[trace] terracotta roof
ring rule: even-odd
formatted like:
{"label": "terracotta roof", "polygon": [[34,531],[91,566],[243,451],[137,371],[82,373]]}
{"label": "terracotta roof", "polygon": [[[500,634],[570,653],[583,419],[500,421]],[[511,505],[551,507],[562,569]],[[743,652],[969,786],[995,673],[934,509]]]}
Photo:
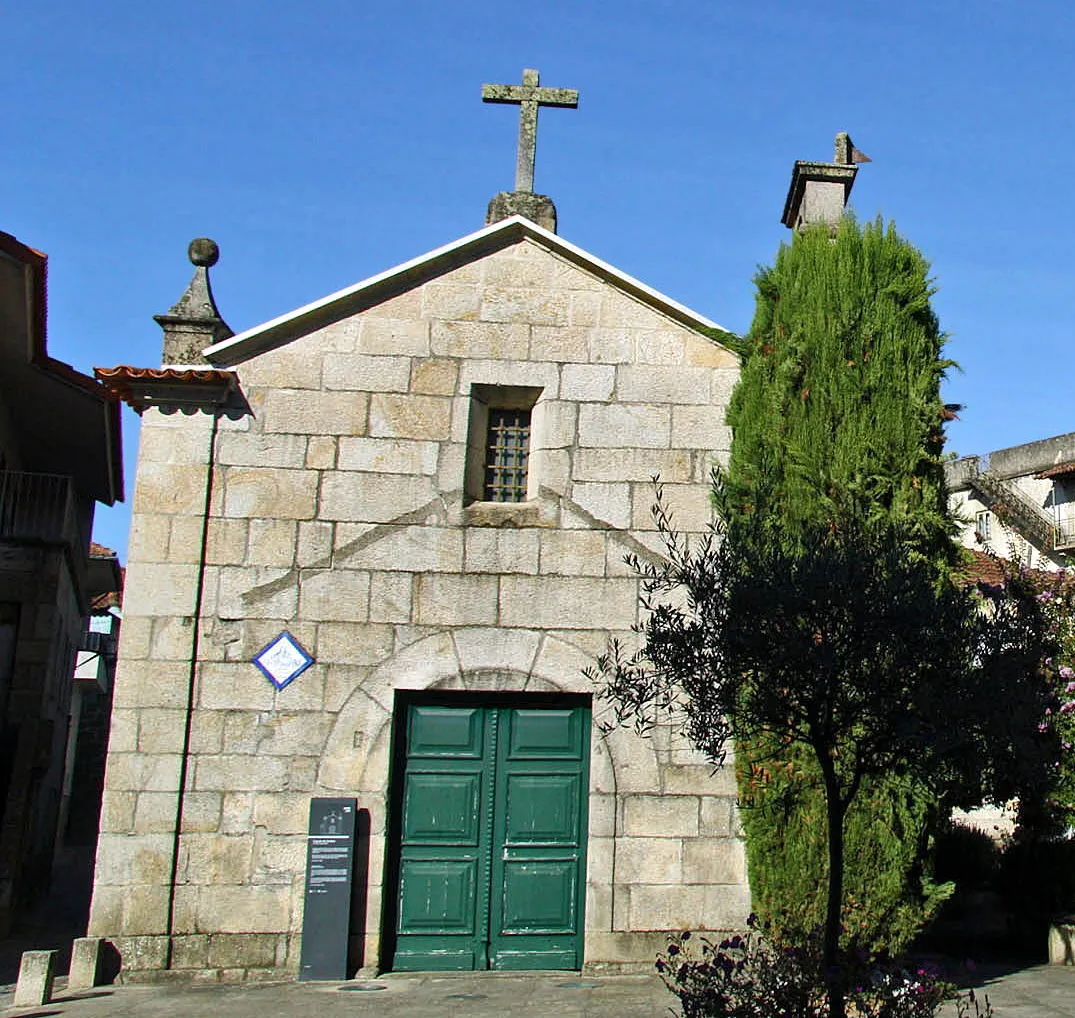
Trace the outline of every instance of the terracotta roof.
{"label": "terracotta roof", "polygon": [[117,553],[112,549],[92,541],[89,546],[89,554],[94,557],[115,557]]}
{"label": "terracotta roof", "polygon": [[110,608],[122,608],[122,591],[114,591],[105,593],[98,595],[91,600],[90,609],[91,613],[105,612]]}
{"label": "terracotta roof", "polygon": [[[981,583],[996,586],[1004,584],[1010,570],[1019,570],[1019,564],[976,549],[967,549],[970,557],[961,571],[962,576],[968,584]],[[1026,574],[1047,584],[1057,579],[1057,574],[1051,571],[1038,569],[1029,569]]]}
{"label": "terracotta roof", "polygon": [[1048,468],[1035,475],[1039,479],[1046,479],[1075,474],[1075,462],[1068,461]]}
{"label": "terracotta roof", "polygon": [[170,368],[139,368],[127,365],[120,365],[113,368],[94,367],[94,373],[112,398],[124,401],[139,413],[147,406],[163,403],[204,403],[221,402],[219,398],[231,392],[236,386],[235,372],[210,367]]}

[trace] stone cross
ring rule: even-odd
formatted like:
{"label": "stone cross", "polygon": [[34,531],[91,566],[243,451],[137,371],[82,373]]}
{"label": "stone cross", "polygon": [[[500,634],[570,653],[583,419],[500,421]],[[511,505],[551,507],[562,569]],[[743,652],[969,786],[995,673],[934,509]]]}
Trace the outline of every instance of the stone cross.
{"label": "stone cross", "polygon": [[578,90],[539,87],[539,71],[532,69],[523,69],[523,85],[504,85],[482,84],[482,98],[484,102],[521,105],[515,188],[515,192],[533,192],[538,111],[540,106],[558,106],[576,108],[578,104]]}

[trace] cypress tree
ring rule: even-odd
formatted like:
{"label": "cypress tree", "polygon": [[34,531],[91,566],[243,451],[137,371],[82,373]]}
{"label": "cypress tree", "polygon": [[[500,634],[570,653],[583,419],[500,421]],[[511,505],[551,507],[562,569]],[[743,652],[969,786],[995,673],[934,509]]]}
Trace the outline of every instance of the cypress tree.
{"label": "cypress tree", "polygon": [[[741,380],[732,397],[728,419],[734,432],[729,465],[716,488],[717,508],[732,538],[749,541],[752,531],[794,550],[816,528],[839,530],[850,520],[903,534],[908,555],[934,564],[940,585],[958,559],[944,486],[941,381],[951,362],[942,358],[944,338],[932,308],[928,264],[918,250],[879,220],[862,226],[845,216],[833,236],[827,226],[804,229],[779,250],[774,265],[757,273],[756,315],[744,343]],[[781,935],[799,937],[825,920],[825,802],[816,762],[800,748],[774,746],[758,737],[737,744],[737,774],[755,908]],[[844,917],[847,936],[876,949],[900,950],[952,890],[932,885],[925,856],[939,806],[913,779],[887,776],[867,780],[846,818],[846,893],[855,913]]]}

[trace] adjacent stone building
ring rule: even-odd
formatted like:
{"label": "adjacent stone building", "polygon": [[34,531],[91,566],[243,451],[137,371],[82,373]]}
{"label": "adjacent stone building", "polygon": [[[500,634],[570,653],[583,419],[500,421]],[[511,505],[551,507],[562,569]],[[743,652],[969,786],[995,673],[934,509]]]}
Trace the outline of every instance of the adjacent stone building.
{"label": "adjacent stone building", "polygon": [[[115,941],[129,979],[173,968],[236,978],[298,972],[310,798],[354,795],[360,812],[350,950],[352,969],[648,967],[669,930],[740,928],[750,905],[731,772],[714,770],[667,727],[646,738],[600,725],[610,714],[584,673],[613,636],[627,641],[639,616],[638,583],[623,556],[650,558],[661,550],[650,511],[659,474],[678,529],[699,534],[709,523],[709,471],[729,447],[724,411],[739,369],[713,323],[517,214],[454,243],[234,337],[217,312],[207,280],[215,245],[192,244],[195,279],[178,305],[159,319],[165,330],[164,368],[99,370],[108,385],[144,413],[90,934]],[[506,192],[492,217],[510,212],[514,195]]]}
{"label": "adjacent stone building", "polygon": [[91,555],[90,536],[96,502],[110,505],[123,497],[119,410],[98,382],[49,355],[47,345],[47,257],[0,231],[0,938],[10,931],[23,907],[48,888],[54,855],[62,838],[74,667],[94,597],[112,588],[110,570]]}

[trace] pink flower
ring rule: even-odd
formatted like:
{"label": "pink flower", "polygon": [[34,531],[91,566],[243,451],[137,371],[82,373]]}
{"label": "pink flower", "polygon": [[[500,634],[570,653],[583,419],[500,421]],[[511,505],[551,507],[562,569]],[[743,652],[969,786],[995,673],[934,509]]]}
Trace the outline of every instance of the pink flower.
{"label": "pink flower", "polygon": [[1069,666],[1064,665],[1059,668],[1059,674],[1062,679],[1069,680],[1075,679],[1075,670]]}

